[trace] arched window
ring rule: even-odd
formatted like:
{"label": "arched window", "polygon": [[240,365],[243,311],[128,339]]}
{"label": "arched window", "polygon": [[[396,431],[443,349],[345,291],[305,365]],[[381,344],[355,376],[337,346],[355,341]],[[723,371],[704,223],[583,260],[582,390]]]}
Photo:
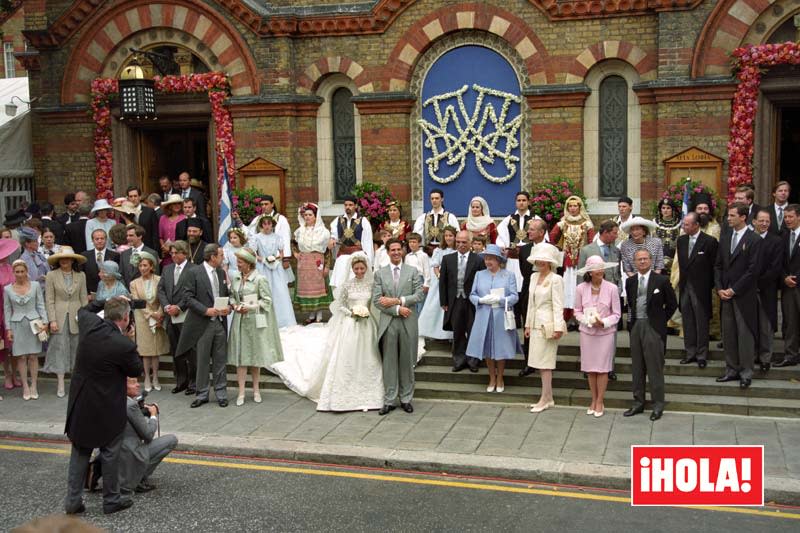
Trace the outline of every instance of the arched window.
{"label": "arched window", "polygon": [[332,115],[332,128],[334,171],[334,201],[340,201],[351,192],[356,183],[355,125],[354,120],[354,105],[351,101],[352,93],[347,87],[340,87],[334,91],[331,99]]}
{"label": "arched window", "polygon": [[599,99],[599,195],[600,199],[615,199],[627,193],[627,183],[628,87],[624,78],[617,75],[607,76],[600,84]]}

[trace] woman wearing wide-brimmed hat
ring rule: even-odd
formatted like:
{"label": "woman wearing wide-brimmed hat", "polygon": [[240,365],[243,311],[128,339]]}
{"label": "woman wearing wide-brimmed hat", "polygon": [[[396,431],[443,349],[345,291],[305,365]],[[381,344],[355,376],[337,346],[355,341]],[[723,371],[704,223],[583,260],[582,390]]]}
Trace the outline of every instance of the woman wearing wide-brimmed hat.
{"label": "woman wearing wide-brimmed hat", "polygon": [[613,358],[616,346],[615,336],[621,315],[621,309],[617,285],[604,279],[606,269],[618,266],[617,262],[605,262],[602,257],[594,255],[588,258],[584,267],[576,272],[585,280],[576,288],[575,309],[575,317],[579,321],[581,370],[587,374],[592,397],[591,403],[586,414],[600,417],[604,415],[604,396],[608,382],[608,375],[613,369]]}
{"label": "woman wearing wide-brimmed hat", "polygon": [[657,273],[662,273],[664,266],[664,259],[663,244],[660,239],[652,236],[657,228],[657,224],[653,221],[639,216],[630,218],[619,227],[628,234],[629,238],[622,243],[620,247],[620,253],[624,272],[629,276],[635,275],[636,271],[634,263],[634,256],[636,252],[641,249],[646,249],[650,252],[653,259],[653,270]]}
{"label": "woman wearing wide-brimmed hat", "polygon": [[504,371],[506,361],[523,352],[515,326],[512,330],[505,329],[505,310],[513,310],[518,298],[515,275],[505,269],[506,259],[500,247],[490,243],[481,255],[487,268],[476,273],[469,299],[476,309],[475,317],[469,337],[466,356],[485,360],[489,371],[489,382],[486,392],[504,392]]}
{"label": "woman wearing wide-brimmed hat", "polygon": [[161,263],[163,267],[172,263],[168,244],[176,239],[176,230],[177,224],[186,218],[182,212],[183,200],[179,194],[170,194],[166,200],[160,204],[162,215],[159,220],[158,227],[162,259]]}
{"label": "woman wearing wide-brimmed hat", "polygon": [[[0,292],[8,285],[14,282],[14,275],[9,259],[15,252],[19,251],[20,246],[16,240],[9,238],[0,238]],[[5,381],[4,388],[8,390],[22,386],[22,382],[14,377],[14,370],[11,358],[11,346],[10,342],[6,341],[0,351],[0,360],[2,363]],[[6,332],[5,321],[3,315],[2,306],[0,306],[0,339],[6,340]]]}
{"label": "woman wearing wide-brimmed hat", "polygon": [[145,309],[135,309],[133,313],[135,324],[135,341],[144,366],[144,388],[148,393],[152,388],[160,392],[161,388],[158,378],[159,364],[159,357],[170,352],[169,340],[163,324],[164,313],[157,296],[157,288],[161,277],[156,274],[157,258],[147,251],[142,250],[132,257],[131,262],[141,276],[131,281],[130,286],[131,298],[138,300],[143,300],[147,303]]}
{"label": "woman wearing wide-brimmed hat", "polygon": [[88,297],[85,274],[76,270],[76,265],[85,263],[87,259],[82,255],[76,254],[70,246],[63,246],[60,252],[52,255],[48,259],[48,263],[56,269],[49,272],[46,277],[45,288],[45,298],[47,313],[50,320],[50,336],[43,372],[55,373],[57,377],[57,397],[65,397],[65,373],[73,372],[79,335],[77,317],[78,310],[88,304]]}
{"label": "woman wearing wide-brimmed hat", "polygon": [[119,296],[123,296],[130,297],[130,294],[122,282],[122,276],[118,264],[114,261],[107,260],[102,263],[99,268],[100,279],[94,301],[100,304],[112,298]]}
{"label": "woman wearing wide-brimmed hat", "polygon": [[539,401],[531,406],[531,412],[537,413],[555,406],[552,390],[552,372],[555,368],[559,340],[567,330],[564,318],[564,280],[555,271],[564,261],[562,254],[556,247],[548,243],[541,243],[536,245],[527,260],[533,265],[536,271],[531,276],[525,328],[525,335],[531,339],[528,356],[528,366],[540,370],[542,389]]}

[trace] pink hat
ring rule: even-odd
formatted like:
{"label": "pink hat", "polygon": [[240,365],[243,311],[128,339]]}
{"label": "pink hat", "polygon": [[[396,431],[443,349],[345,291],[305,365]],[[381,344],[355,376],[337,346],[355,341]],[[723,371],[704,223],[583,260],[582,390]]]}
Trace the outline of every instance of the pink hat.
{"label": "pink hat", "polygon": [[583,268],[577,270],[576,274],[580,276],[586,273],[594,271],[603,270],[613,267],[617,266],[619,264],[616,262],[608,262],[604,261],[602,257],[598,255],[593,255],[588,258]]}
{"label": "pink hat", "polygon": [[0,241],[0,259],[4,259],[8,257],[20,249],[19,243],[15,239],[2,238]]}

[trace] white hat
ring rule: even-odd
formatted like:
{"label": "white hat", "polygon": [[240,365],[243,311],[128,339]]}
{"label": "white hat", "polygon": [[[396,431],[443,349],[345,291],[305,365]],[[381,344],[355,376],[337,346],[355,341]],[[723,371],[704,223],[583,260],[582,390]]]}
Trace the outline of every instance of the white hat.
{"label": "white hat", "polygon": [[91,210],[91,214],[93,214],[99,210],[110,210],[114,207],[110,205],[106,199],[100,199],[95,201],[92,209]]}
{"label": "white hat", "polygon": [[632,227],[637,226],[641,226],[645,227],[648,231],[648,233],[656,230],[657,226],[656,222],[639,216],[634,217],[630,218],[625,222],[620,225],[620,229],[625,233],[629,233]]}
{"label": "white hat", "polygon": [[554,267],[561,267],[563,260],[563,254],[559,251],[557,247],[551,244],[545,242],[534,245],[532,254],[526,260],[533,265],[537,261],[541,261],[548,262],[554,265]]}
{"label": "white hat", "polygon": [[162,208],[165,206],[178,203],[182,204],[183,203],[183,199],[181,195],[177,194],[172,194],[168,195],[167,200],[163,201],[160,205]]}
{"label": "white hat", "polygon": [[617,266],[620,263],[616,262],[608,262],[604,261],[602,257],[598,255],[593,255],[588,258],[583,268],[577,270],[576,273],[579,277],[586,273],[601,270],[599,271],[603,271],[609,268]]}

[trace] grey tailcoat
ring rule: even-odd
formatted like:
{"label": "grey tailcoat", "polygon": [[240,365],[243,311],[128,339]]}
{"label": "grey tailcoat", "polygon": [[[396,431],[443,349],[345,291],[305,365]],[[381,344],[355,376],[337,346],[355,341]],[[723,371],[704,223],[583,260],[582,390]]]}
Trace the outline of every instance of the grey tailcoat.
{"label": "grey tailcoat", "polygon": [[[189,309],[179,339],[175,355],[178,356],[194,348],[200,338],[211,323],[212,317],[204,316],[207,309],[214,306],[213,290],[204,265],[199,265],[185,273],[187,277],[184,284],[183,272],[179,283],[183,286],[184,294],[184,302]],[[224,271],[220,268],[216,268],[216,273],[219,283],[219,297],[229,297],[229,291],[225,281]]]}
{"label": "grey tailcoat", "polygon": [[[415,308],[416,304],[424,300],[422,285],[417,269],[406,264],[402,263],[397,289],[395,289],[390,262],[390,265],[382,268],[376,273],[373,289],[373,304],[380,312],[380,317],[378,325],[378,336],[379,340],[390,326],[401,328],[409,338],[414,339],[414,356],[412,360],[416,360],[418,329],[417,314]],[[379,299],[383,296],[398,298],[405,298],[404,306],[411,309],[411,315],[405,319],[399,316],[398,306],[384,307],[379,304]]]}

